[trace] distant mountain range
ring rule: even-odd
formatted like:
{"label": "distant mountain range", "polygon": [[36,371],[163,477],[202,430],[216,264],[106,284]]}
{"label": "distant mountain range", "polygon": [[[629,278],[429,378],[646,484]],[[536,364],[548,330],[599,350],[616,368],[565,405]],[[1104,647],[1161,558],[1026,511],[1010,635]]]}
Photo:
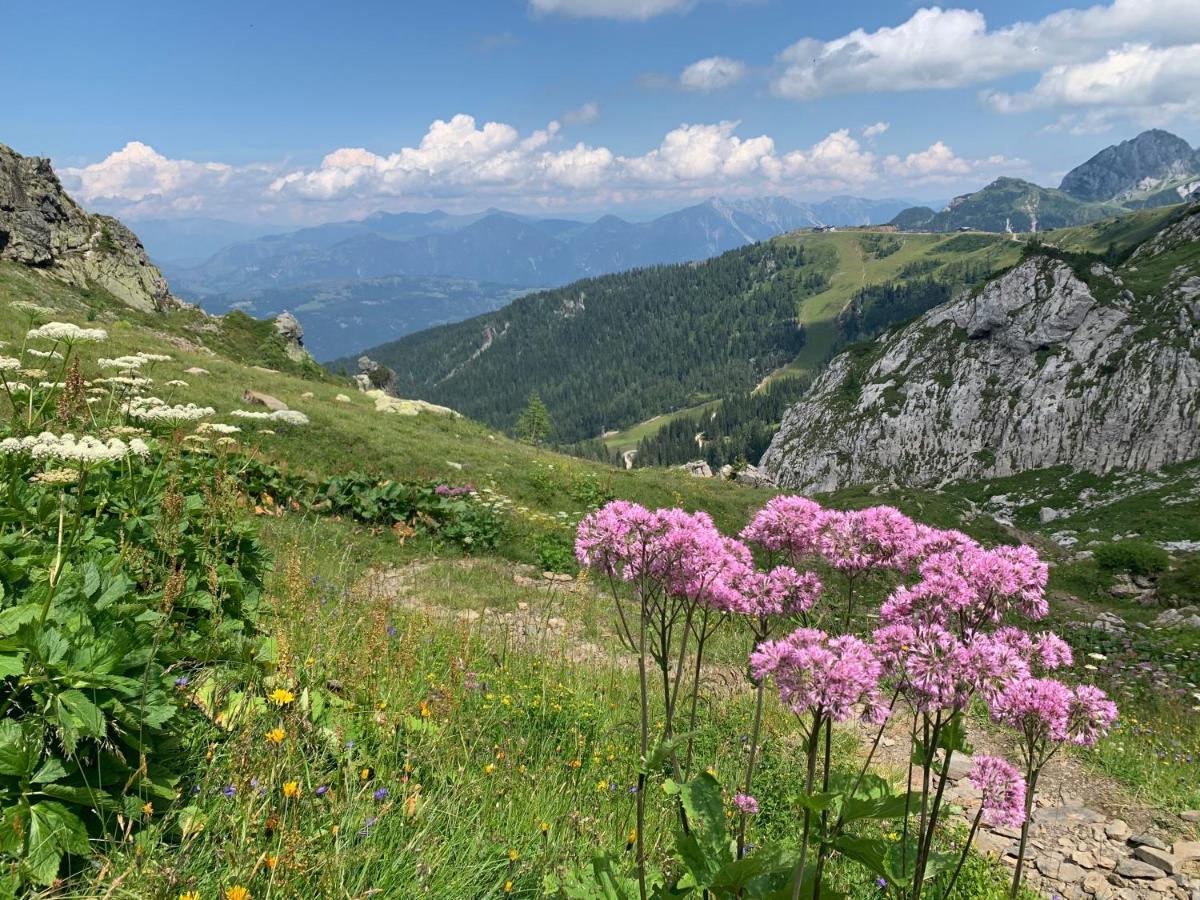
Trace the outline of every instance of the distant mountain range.
{"label": "distant mountain range", "polygon": [[963,230],[1034,232],[1086,224],[1136,209],[1174,205],[1200,193],[1200,150],[1193,149],[1186,141],[1168,132],[1154,129],[1101,151],[1086,162],[1069,171],[1057,189],[1045,188],[1021,179],[1002,176],[981,190],[955,198],[940,212],[928,207],[911,207],[900,212],[891,222],[902,230],[941,232]]}
{"label": "distant mountain range", "polygon": [[[237,308],[256,316],[271,316],[288,308],[303,319],[308,346],[318,358],[329,359],[439,324],[456,321],[499,307],[528,289],[558,286],[579,279],[647,266],[701,260],[790,231],[820,225],[853,225],[885,222],[907,205],[908,201],[838,197],[808,205],[777,196],[742,200],[714,199],[637,224],[609,214],[593,222],[564,219],[538,219],[493,209],[469,216],[444,213],[377,213],[360,220],[331,223],[229,244],[197,265],[163,264],[175,291],[217,313]],[[173,249],[188,230],[182,223],[173,231],[151,227],[147,245]],[[209,219],[191,230],[206,236],[214,225]]]}
{"label": "distant mountain range", "polygon": [[468,278],[526,287],[552,286],[587,277],[649,265],[699,260],[795,229],[820,225],[858,225],[885,222],[909,204],[904,201],[839,197],[809,205],[777,196],[742,200],[714,199],[637,224],[610,214],[592,222],[563,219],[539,219],[492,209],[473,215],[454,215],[439,211],[424,213],[377,213],[360,220],[332,223],[230,244],[196,266],[169,266],[172,284],[185,295],[203,296],[332,280],[371,278],[394,275]]}

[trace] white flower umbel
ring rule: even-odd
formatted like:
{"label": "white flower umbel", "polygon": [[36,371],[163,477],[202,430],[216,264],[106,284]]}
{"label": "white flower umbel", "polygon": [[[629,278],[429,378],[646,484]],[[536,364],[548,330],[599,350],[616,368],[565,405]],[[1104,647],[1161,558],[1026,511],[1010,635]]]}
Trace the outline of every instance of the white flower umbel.
{"label": "white flower umbel", "polygon": [[21,438],[10,438],[0,441],[0,455],[27,453],[36,460],[52,460],[86,465],[121,461],[132,453],[144,457],[149,455],[149,446],[137,439],[127,444],[118,438],[112,438],[106,441],[87,435],[76,438],[71,432],[59,436],[44,431],[40,435]]}
{"label": "white flower umbel", "polygon": [[136,369],[142,366],[147,361],[140,355],[128,355],[115,358],[99,358],[97,364],[102,368],[114,368],[126,370]]}
{"label": "white flower umbel", "polygon": [[20,360],[10,357],[6,357],[0,356],[0,371],[15,371],[20,369],[22,364],[21,364]]}
{"label": "white flower umbel", "polygon": [[170,355],[154,353],[138,352],[136,356],[147,362],[162,362],[169,361],[173,358]]}
{"label": "white flower umbel", "polygon": [[42,339],[66,343],[99,342],[107,340],[108,335],[106,330],[95,328],[82,328],[72,323],[58,322],[51,322],[27,331],[27,339],[31,340]]}
{"label": "white flower umbel", "polygon": [[158,398],[135,397],[123,405],[122,411],[131,418],[139,421],[154,422],[179,423],[199,420],[215,414],[214,408],[197,406],[194,402],[183,405],[168,405]]}
{"label": "white flower umbel", "polygon": [[166,381],[166,385],[170,387],[189,387],[188,382],[182,380],[176,379]]}
{"label": "white flower umbel", "polygon": [[309,424],[309,419],[304,413],[293,410],[279,410],[272,412],[268,412],[245,410],[232,410],[231,415],[244,419],[262,421],[274,421],[296,426],[303,426]]}
{"label": "white flower umbel", "polygon": [[61,360],[63,358],[61,353],[55,350],[47,351],[42,351],[35,348],[28,348],[27,353],[32,356],[37,358]]}
{"label": "white flower umbel", "polygon": [[240,433],[242,429],[236,426],[223,423],[202,423],[197,428],[197,433],[214,433],[226,435]]}

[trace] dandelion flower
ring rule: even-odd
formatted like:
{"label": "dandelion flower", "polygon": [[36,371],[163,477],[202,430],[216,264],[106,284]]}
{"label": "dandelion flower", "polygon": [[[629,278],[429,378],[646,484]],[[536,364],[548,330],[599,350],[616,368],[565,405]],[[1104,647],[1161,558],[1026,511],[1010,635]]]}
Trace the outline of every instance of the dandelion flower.
{"label": "dandelion flower", "polygon": [[510,862],[514,862],[518,860],[520,855],[516,849],[509,849],[507,855]]}
{"label": "dandelion flower", "polygon": [[295,696],[292,691],[280,688],[276,688],[269,696],[270,701],[278,706],[283,706],[294,702]]}
{"label": "dandelion flower", "polygon": [[299,797],[301,792],[300,786],[297,781],[289,781],[284,784],[282,790],[285,798],[291,799],[295,799]]}
{"label": "dandelion flower", "polygon": [[235,885],[225,890],[225,900],[252,900],[252,896],[246,887],[239,885]]}
{"label": "dandelion flower", "polygon": [[266,733],[266,740],[270,743],[277,745],[281,744],[286,738],[286,733],[282,728],[277,726]]}

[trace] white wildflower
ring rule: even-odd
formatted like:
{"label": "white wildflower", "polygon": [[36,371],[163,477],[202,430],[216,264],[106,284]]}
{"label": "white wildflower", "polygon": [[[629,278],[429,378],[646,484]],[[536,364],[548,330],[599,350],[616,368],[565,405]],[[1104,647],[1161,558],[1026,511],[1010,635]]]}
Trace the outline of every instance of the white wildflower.
{"label": "white wildflower", "polygon": [[197,433],[215,433],[227,435],[230,434],[240,433],[242,429],[236,426],[223,423],[209,423],[205,422],[200,424],[196,429]]}
{"label": "white wildflower", "polygon": [[126,370],[139,368],[147,361],[139,355],[128,355],[115,358],[99,358],[97,364],[102,368],[114,368]]}
{"label": "white wildflower", "polygon": [[350,397],[345,394],[340,393],[335,396],[335,401],[345,403],[350,403],[351,401]]}
{"label": "white wildflower", "polygon": [[46,377],[48,373],[46,370],[38,368],[26,368],[19,370],[20,374],[26,377],[33,378],[42,378]]}
{"label": "white wildflower", "polygon": [[150,448],[148,444],[140,438],[135,437],[129,441],[129,452],[143,459],[147,459],[150,455]]}
{"label": "white wildflower", "polygon": [[39,388],[49,390],[65,388],[65,382],[57,382],[43,381],[39,383]]}
{"label": "white wildflower", "polygon": [[34,483],[46,485],[54,485],[73,484],[78,482],[79,478],[79,471],[72,469],[53,469],[33,475],[30,480]]}
{"label": "white wildflower", "polygon": [[17,381],[15,382],[8,382],[7,386],[10,392],[15,393],[25,393],[30,391],[30,386],[26,383]]}
{"label": "white wildflower", "polygon": [[18,300],[10,303],[11,308],[25,311],[30,313],[42,315],[53,315],[57,310],[27,301]]}
{"label": "white wildflower", "polygon": [[167,381],[166,385],[170,387],[189,387],[188,382],[182,380],[176,379],[172,379],[174,380]]}
{"label": "white wildflower", "polygon": [[304,426],[309,424],[309,419],[304,413],[293,410],[280,410],[270,414],[273,420],[294,426]]}
{"label": "white wildflower", "polygon": [[51,322],[36,328],[27,331],[27,339],[31,340],[40,339],[45,339],[57,342],[72,343],[105,341],[108,337],[107,330],[95,328],[82,328],[72,323],[58,322]]}
{"label": "white wildflower", "polygon": [[22,364],[17,358],[7,357],[0,356],[0,371],[14,371],[20,369]]}
{"label": "white wildflower", "polygon": [[118,438],[111,438],[107,442],[91,436],[76,437],[70,433],[57,436],[49,432],[44,432],[39,435],[20,438],[9,438],[0,443],[0,453],[8,454],[26,452],[37,460],[54,460],[87,464],[120,461],[131,452],[130,446]]}
{"label": "white wildflower", "polygon": [[147,362],[162,362],[169,361],[173,358],[170,355],[154,353],[140,352],[136,354],[136,356]]}
{"label": "white wildflower", "polygon": [[141,421],[155,421],[173,423],[198,420],[214,414],[215,410],[211,407],[200,407],[193,403],[182,405],[168,405],[159,399],[138,397],[130,400],[122,406],[123,412],[131,418]]}
{"label": "white wildflower", "polygon": [[27,353],[32,356],[38,358],[60,360],[63,358],[61,352],[54,350],[46,351],[42,351],[35,348],[28,348]]}
{"label": "white wildflower", "polygon": [[229,446],[237,443],[235,438],[226,436],[218,438],[215,442],[215,445],[220,446]]}
{"label": "white wildflower", "polygon": [[272,417],[272,413],[239,409],[231,410],[231,415],[241,418],[255,420],[270,420]]}
{"label": "white wildflower", "polygon": [[271,429],[260,429],[258,433],[261,435],[274,435],[277,433]]}

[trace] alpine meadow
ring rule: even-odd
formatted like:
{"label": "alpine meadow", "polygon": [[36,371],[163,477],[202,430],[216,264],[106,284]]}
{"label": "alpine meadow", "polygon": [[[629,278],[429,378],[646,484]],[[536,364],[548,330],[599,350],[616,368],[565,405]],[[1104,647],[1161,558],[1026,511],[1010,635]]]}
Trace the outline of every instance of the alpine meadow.
{"label": "alpine meadow", "polygon": [[8,11],[0,74],[10,87],[0,142],[0,900],[501,900],[1200,900],[1200,6],[1191,0],[1111,0],[896,8],[866,1],[802,10],[781,0],[514,0],[510,2],[160,5],[137,0],[110,9],[74,2]]}

